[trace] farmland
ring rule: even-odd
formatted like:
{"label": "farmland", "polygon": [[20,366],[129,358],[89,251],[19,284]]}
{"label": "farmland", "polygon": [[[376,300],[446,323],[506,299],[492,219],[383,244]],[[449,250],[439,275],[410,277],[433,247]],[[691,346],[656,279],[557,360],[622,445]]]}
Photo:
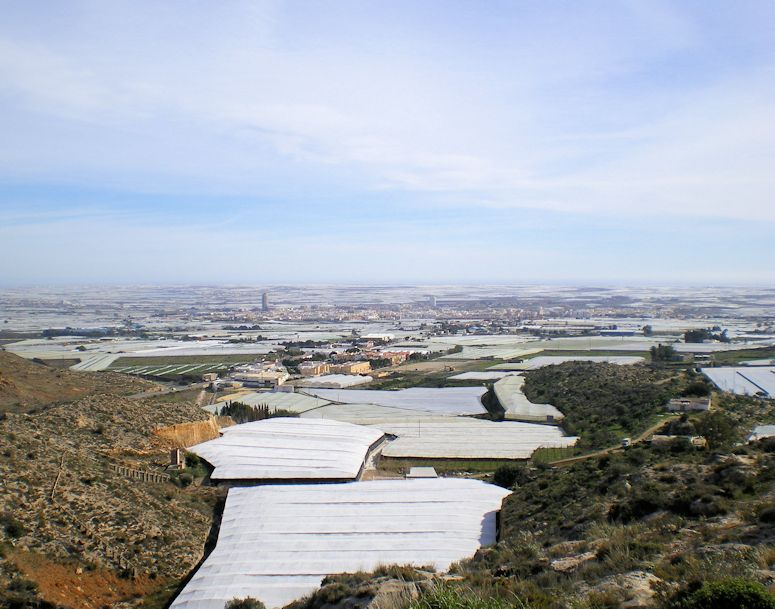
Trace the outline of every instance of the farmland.
{"label": "farmland", "polygon": [[112,363],[108,370],[126,374],[171,379],[201,377],[204,373],[217,372],[223,372],[237,364],[255,361],[255,356],[225,355],[211,355],[206,356],[152,357],[123,357]]}

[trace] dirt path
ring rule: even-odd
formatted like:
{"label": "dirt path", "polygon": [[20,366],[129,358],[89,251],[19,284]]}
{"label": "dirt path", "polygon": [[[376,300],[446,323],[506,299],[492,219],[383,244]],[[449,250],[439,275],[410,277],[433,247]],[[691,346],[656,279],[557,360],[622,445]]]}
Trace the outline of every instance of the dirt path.
{"label": "dirt path", "polygon": [[[622,451],[623,449],[621,445],[616,445],[598,451],[560,460],[549,462],[548,465],[555,467],[561,467],[573,464],[587,459],[600,457],[613,452]],[[680,415],[673,415],[664,418],[651,426],[631,440],[631,444],[640,443],[652,435],[659,429],[667,423],[672,421],[678,419]]]}

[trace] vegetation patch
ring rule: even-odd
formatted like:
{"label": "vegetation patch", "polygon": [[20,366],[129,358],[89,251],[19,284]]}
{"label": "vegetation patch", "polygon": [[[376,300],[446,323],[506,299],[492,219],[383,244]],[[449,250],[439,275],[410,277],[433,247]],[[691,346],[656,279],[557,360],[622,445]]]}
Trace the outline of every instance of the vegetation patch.
{"label": "vegetation patch", "polygon": [[668,400],[680,394],[687,382],[683,374],[645,365],[625,366],[603,363],[579,362],[568,362],[555,366],[549,366],[527,373],[524,391],[529,400],[535,403],[551,403],[566,415],[562,424],[567,434],[580,436],[579,449],[592,449],[603,448],[617,444],[623,436],[636,435],[649,427],[663,411]]}

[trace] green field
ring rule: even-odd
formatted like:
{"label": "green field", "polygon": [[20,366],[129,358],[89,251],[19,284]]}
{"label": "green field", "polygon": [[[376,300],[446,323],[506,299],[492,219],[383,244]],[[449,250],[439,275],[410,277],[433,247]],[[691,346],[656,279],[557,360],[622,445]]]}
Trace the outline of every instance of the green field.
{"label": "green field", "polygon": [[736,365],[743,361],[759,359],[775,359],[775,347],[764,347],[761,348],[722,352],[717,352],[712,355],[712,361],[717,365]]}
{"label": "green field", "polygon": [[378,463],[378,471],[393,474],[405,474],[414,466],[432,467],[440,474],[460,474],[464,473],[477,474],[491,473],[503,465],[509,465],[526,460],[458,459],[401,458],[392,458],[382,457]]}

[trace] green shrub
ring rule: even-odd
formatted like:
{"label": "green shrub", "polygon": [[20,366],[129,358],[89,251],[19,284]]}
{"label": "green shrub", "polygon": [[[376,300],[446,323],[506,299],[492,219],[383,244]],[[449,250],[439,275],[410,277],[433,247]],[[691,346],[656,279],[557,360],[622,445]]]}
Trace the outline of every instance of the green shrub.
{"label": "green shrub", "polygon": [[264,604],[261,601],[251,597],[248,597],[240,599],[233,599],[227,602],[224,609],[266,609]]}
{"label": "green shrub", "polygon": [[694,420],[694,426],[698,434],[705,437],[710,448],[715,449],[730,445],[739,439],[740,433],[736,422],[731,416],[720,410],[703,413],[701,416]]}
{"label": "green shrub", "polygon": [[470,589],[445,584],[436,586],[423,594],[417,601],[413,602],[409,609],[506,609],[527,608],[526,604],[517,598],[508,600],[501,598],[478,594]]}
{"label": "green shrub", "polygon": [[684,397],[705,397],[710,395],[710,386],[703,380],[698,380],[691,383],[682,391],[681,395]]}
{"label": "green shrub", "polygon": [[523,467],[516,465],[502,465],[495,470],[493,478],[493,483],[504,488],[511,488],[517,483],[523,484],[526,477],[526,473]]}
{"label": "green shrub", "polygon": [[578,446],[583,449],[607,447],[618,443],[623,436],[639,433],[651,423],[655,415],[662,412],[666,403],[674,394],[670,384],[662,381],[670,381],[670,373],[648,367],[625,367],[602,363],[580,362],[568,362],[555,366],[551,366],[527,372],[524,391],[529,400],[535,403],[551,403],[558,407],[565,415],[562,426],[569,435],[580,435]]}
{"label": "green shrub", "polygon": [[758,515],[758,520],[763,523],[771,524],[775,524],[775,507],[764,508]]}
{"label": "green shrub", "polygon": [[188,486],[193,483],[194,477],[192,473],[186,471],[182,471],[177,477],[177,481],[180,486],[184,487]]}
{"label": "green shrub", "polygon": [[775,609],[775,595],[770,594],[761,584],[746,579],[727,579],[714,582],[707,582],[697,589],[681,591],[668,606],[672,609]]}
{"label": "green shrub", "polygon": [[20,521],[8,513],[0,514],[0,525],[8,536],[12,538],[17,539],[26,534],[26,530]]}

